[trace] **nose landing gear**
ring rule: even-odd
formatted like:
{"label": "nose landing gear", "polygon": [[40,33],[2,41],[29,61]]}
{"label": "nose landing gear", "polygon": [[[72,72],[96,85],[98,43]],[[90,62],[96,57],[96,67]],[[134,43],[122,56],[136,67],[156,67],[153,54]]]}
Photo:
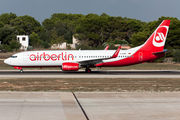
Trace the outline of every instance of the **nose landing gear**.
{"label": "nose landing gear", "polygon": [[22,68],[23,67],[14,66],[14,70],[15,69],[21,70],[20,71],[22,74],[24,72]]}
{"label": "nose landing gear", "polygon": [[87,68],[85,70],[86,73],[91,73],[91,69]]}
{"label": "nose landing gear", "polygon": [[20,69],[20,72],[23,73],[24,72],[23,69]]}

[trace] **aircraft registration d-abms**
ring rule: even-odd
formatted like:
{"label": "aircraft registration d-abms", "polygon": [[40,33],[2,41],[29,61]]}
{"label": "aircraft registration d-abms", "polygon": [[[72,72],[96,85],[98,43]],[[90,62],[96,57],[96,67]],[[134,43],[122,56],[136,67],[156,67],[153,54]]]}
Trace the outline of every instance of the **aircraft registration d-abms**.
{"label": "aircraft registration d-abms", "polygon": [[16,69],[20,69],[21,73],[23,68],[30,67],[61,67],[63,71],[77,71],[81,68],[86,68],[85,71],[89,73],[92,70],[89,68],[98,67],[115,67],[131,65],[149,61],[151,61],[164,56],[167,51],[164,50],[164,47],[169,27],[170,23],[170,20],[164,20],[152,34],[143,45],[133,48],[126,50],[121,50],[120,46],[117,50],[108,50],[107,51],[108,47],[104,50],[57,50],[35,51],[30,51],[18,53],[5,60],[4,63],[5,63],[12,66]]}

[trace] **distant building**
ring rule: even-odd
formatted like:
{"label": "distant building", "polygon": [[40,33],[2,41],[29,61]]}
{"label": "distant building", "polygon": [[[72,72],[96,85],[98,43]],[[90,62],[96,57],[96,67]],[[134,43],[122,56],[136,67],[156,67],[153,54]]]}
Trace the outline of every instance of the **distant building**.
{"label": "distant building", "polygon": [[67,47],[67,43],[65,42],[61,44],[53,44],[51,47],[51,49],[66,49]]}
{"label": "distant building", "polygon": [[118,44],[114,45],[117,47],[121,46],[121,49],[130,49],[131,47],[129,45],[125,44]]}
{"label": "distant building", "polygon": [[71,48],[76,49],[76,48],[79,43],[77,42],[80,40],[76,39],[73,35],[72,44],[69,44]]}
{"label": "distant building", "polygon": [[17,39],[21,44],[22,45],[20,49],[23,50],[25,50],[26,51],[29,46],[29,36],[27,35],[17,35]]}
{"label": "distant building", "polygon": [[67,49],[67,46],[69,46],[73,49],[77,49],[76,48],[78,44],[78,41],[73,35],[72,44],[68,44],[65,42],[64,42],[60,44],[53,44],[51,47],[51,49]]}

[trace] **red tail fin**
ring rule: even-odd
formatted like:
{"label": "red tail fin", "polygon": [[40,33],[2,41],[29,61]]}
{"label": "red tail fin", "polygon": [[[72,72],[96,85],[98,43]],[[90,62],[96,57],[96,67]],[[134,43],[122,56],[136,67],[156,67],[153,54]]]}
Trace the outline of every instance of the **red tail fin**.
{"label": "red tail fin", "polygon": [[170,20],[164,20],[159,26],[148,39],[142,46],[140,49],[143,50],[152,50],[152,52],[156,52],[163,51],[167,35],[170,23]]}

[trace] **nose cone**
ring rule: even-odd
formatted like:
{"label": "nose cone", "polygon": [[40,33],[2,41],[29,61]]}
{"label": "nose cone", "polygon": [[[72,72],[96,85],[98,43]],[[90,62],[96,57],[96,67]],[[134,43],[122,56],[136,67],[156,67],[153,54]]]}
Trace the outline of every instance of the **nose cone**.
{"label": "nose cone", "polygon": [[9,65],[10,63],[10,59],[8,59],[10,58],[6,59],[5,58],[4,63]]}

